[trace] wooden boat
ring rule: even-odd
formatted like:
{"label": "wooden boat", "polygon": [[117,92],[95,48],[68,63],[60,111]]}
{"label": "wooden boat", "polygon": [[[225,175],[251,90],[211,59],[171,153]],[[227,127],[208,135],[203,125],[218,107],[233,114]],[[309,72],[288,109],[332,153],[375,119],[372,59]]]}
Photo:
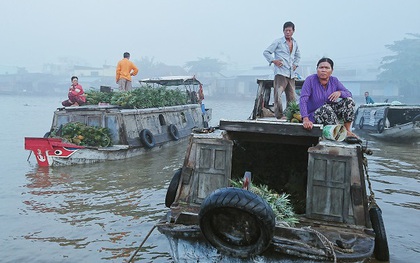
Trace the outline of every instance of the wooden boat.
{"label": "wooden boat", "polygon": [[188,137],[194,128],[206,128],[211,118],[211,109],[205,109],[203,105],[197,102],[196,96],[197,88],[201,83],[194,77],[165,77],[160,83],[158,79],[148,80],[142,80],[142,82],[159,84],[167,86],[184,85],[190,97],[189,102],[184,105],[165,107],[141,109],[124,109],[115,105],[92,105],[58,108],[54,113],[52,125],[46,135],[59,131],[67,124],[78,122],[93,127],[107,127],[110,132],[110,138],[104,138],[113,142],[111,146],[99,147],[83,146],[68,142],[61,138],[37,137],[25,137],[25,149],[33,152],[39,166],[53,166],[91,163],[114,160],[120,160],[137,156],[143,153],[176,143]]}
{"label": "wooden boat", "polygon": [[361,105],[356,112],[355,120],[353,123],[353,128],[357,131],[364,132],[376,138],[396,141],[397,142],[406,142],[413,143],[420,142],[420,105],[407,105],[396,102],[392,103],[385,103]]}
{"label": "wooden boat", "polygon": [[[170,210],[156,227],[169,239],[171,256],[175,262],[277,262],[283,259],[291,260],[308,259],[316,261],[331,261],[362,262],[375,255],[376,259],[387,261],[389,257],[388,245],[381,211],[375,201],[370,181],[368,197],[366,183],[368,179],[366,155],[372,152],[359,143],[348,143],[322,139],[322,125],[317,125],[310,131],[304,130],[301,123],[291,123],[261,116],[260,106],[267,88],[263,81],[259,81],[259,87],[252,117],[247,120],[220,120],[218,129],[193,134],[190,139],[183,166],[175,172],[167,190],[165,204]],[[262,198],[247,189],[246,184],[263,184],[279,193],[288,193],[300,222],[293,227],[275,219],[271,206]],[[244,188],[233,188],[230,183],[244,177]]]}

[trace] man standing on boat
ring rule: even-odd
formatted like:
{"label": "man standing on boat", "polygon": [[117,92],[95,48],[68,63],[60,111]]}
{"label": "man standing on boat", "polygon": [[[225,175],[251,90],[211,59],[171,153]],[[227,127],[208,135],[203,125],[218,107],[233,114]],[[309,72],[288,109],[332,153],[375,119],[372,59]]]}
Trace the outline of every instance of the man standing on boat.
{"label": "man standing on boat", "polygon": [[283,109],[281,97],[282,93],[285,92],[287,104],[296,100],[295,95],[295,71],[298,66],[300,59],[300,52],[296,40],[292,37],[295,30],[295,25],[289,21],[283,24],[283,29],[284,37],[275,40],[263,53],[264,56],[269,63],[269,65],[274,64],[274,112],[277,119],[281,119],[283,116]]}
{"label": "man standing on boat", "polygon": [[123,55],[123,59],[118,62],[116,70],[116,82],[119,86],[119,90],[122,91],[128,91],[132,89],[132,86],[131,77],[136,75],[139,71],[135,64],[129,60],[130,58],[130,53],[126,52]]}

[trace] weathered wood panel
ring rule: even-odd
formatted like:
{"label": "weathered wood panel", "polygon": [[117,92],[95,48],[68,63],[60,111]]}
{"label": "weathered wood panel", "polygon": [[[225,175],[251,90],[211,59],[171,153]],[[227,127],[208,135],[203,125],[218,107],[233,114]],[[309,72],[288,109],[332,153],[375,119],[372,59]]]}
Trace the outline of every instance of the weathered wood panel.
{"label": "weathered wood panel", "polygon": [[227,131],[246,132],[257,133],[270,134],[292,136],[318,137],[322,136],[322,125],[314,125],[313,129],[309,131],[303,128],[303,125],[300,123],[294,123],[275,121],[269,121],[265,122],[260,120],[259,121],[247,120],[225,120],[221,119],[219,124],[219,128]]}
{"label": "weathered wood panel", "polygon": [[351,197],[350,192],[351,166],[351,157],[326,155],[314,153],[309,153],[308,170],[308,179],[307,198],[306,213],[307,217],[311,218],[336,221],[339,222],[348,222],[349,206]]}
{"label": "weathered wood panel", "polygon": [[233,142],[224,138],[224,132],[219,130],[212,134],[206,134],[207,136],[200,134],[194,134],[189,145],[184,163],[182,175],[181,179],[182,183],[179,190],[179,201],[188,205],[201,204],[204,198],[216,189],[228,186],[231,175],[232,166],[231,162],[232,154]]}
{"label": "weathered wood panel", "polygon": [[197,143],[197,147],[195,173],[197,184],[196,194],[194,194],[194,202],[199,203],[214,190],[227,186],[231,177],[231,167],[232,145],[231,143],[225,143],[219,140],[220,144]]}

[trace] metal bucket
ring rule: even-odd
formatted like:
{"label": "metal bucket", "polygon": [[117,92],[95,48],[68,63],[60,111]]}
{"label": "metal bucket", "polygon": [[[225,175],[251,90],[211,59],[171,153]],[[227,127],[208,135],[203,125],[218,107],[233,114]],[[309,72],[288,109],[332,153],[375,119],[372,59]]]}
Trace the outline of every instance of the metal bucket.
{"label": "metal bucket", "polygon": [[347,132],[344,126],[342,125],[326,125],[323,127],[323,131],[322,134],[325,139],[336,141],[342,141],[346,138],[347,134]]}

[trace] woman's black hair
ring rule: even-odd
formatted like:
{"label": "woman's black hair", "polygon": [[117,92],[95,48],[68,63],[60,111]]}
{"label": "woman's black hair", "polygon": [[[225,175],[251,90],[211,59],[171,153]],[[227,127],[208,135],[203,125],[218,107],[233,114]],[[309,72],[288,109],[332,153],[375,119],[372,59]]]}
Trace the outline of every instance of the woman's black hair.
{"label": "woman's black hair", "polygon": [[72,79],[77,79],[78,81],[78,77],[76,76],[72,76],[71,79],[72,82],[74,80]]}
{"label": "woman's black hair", "polygon": [[318,61],[317,66],[318,67],[320,63],[325,62],[329,63],[331,67],[331,69],[333,69],[334,63],[330,58],[322,57],[324,58],[322,58]]}

